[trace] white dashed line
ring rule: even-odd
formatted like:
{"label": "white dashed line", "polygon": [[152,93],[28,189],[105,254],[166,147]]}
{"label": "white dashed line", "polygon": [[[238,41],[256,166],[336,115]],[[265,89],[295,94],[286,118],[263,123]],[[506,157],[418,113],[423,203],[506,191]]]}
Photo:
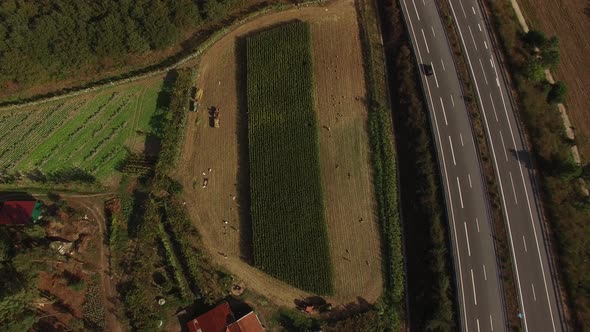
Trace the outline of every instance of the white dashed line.
{"label": "white dashed line", "polygon": [[481,332],[480,328],[479,319],[476,319],[477,331],[480,332]]}
{"label": "white dashed line", "polygon": [[447,116],[446,117],[446,112],[443,101],[442,97],[439,97],[440,99],[441,106],[443,111],[444,121],[445,119],[445,124],[448,125]]}
{"label": "white dashed line", "polygon": [[466,222],[464,222],[464,225],[466,240],[468,252],[468,255],[471,256],[470,246],[469,241],[468,232]]}
{"label": "white dashed line", "polygon": [[455,154],[454,155],[454,150],[452,142],[451,136],[449,136],[449,142],[452,154],[452,157],[454,165],[456,165]]}
{"label": "white dashed line", "polygon": [[482,31],[481,25],[478,23],[478,27],[480,32]]}
{"label": "white dashed line", "polygon": [[503,149],[505,156],[506,161],[508,161],[507,151],[504,143],[503,136],[501,131],[499,131],[500,136],[502,145],[503,147]]}
{"label": "white dashed line", "polygon": [[486,41],[484,41],[484,45],[487,50],[488,48],[488,46]]}
{"label": "white dashed line", "polygon": [[455,104],[454,99],[452,93],[450,96],[453,108],[454,106],[455,108]]}
{"label": "white dashed line", "polygon": [[472,30],[470,26],[468,26],[468,27],[473,43],[476,50],[478,49],[477,46],[474,36],[472,32]]}
{"label": "white dashed line", "polygon": [[420,17],[418,13],[416,5],[414,0],[412,0],[413,5],[415,10],[416,15],[418,19],[418,21],[420,21]]}
{"label": "white dashed line", "polygon": [[460,135],[461,146],[464,146],[464,143],[463,138],[461,132]]}
{"label": "white dashed line", "polygon": [[425,37],[425,34],[422,28],[421,30],[424,41],[426,48],[428,54],[429,52],[429,47],[427,41]]}
{"label": "white dashed line", "polygon": [[533,296],[534,297],[534,301],[538,300],[536,298],[536,293],[535,291],[534,284],[531,284]]}
{"label": "white dashed line", "polygon": [[471,178],[469,173],[468,176],[468,180],[470,188],[472,188],[472,183]]}
{"label": "white dashed line", "polygon": [[464,2],[460,1],[459,2],[461,6],[461,8],[465,18],[466,18],[466,13],[464,8],[463,3]]}
{"label": "white dashed line", "polygon": [[433,70],[433,75],[435,79],[435,82],[438,89],[439,85],[435,69],[434,65],[431,61],[431,66]]}
{"label": "white dashed line", "polygon": [[487,274],[485,265],[483,265],[483,268],[484,280],[488,281],[487,280]]}
{"label": "white dashed line", "polygon": [[489,319],[490,317],[490,326],[492,332],[493,330],[493,322],[491,314],[490,313]]}
{"label": "white dashed line", "polygon": [[480,58],[479,60],[480,64],[486,85],[488,84],[487,76],[485,72],[485,70],[483,66],[482,60]]}
{"label": "white dashed line", "polygon": [[471,271],[471,276],[473,292],[474,300],[475,305],[477,306],[477,300],[475,288],[474,277],[473,273],[473,269],[469,270]]}
{"label": "white dashed line", "polygon": [[476,15],[476,13],[474,7],[473,6],[471,7],[474,15]]}
{"label": "white dashed line", "polygon": [[[478,234],[480,231],[480,230],[478,218],[475,218],[477,228]],[[484,268],[485,270],[485,267]]]}
{"label": "white dashed line", "polygon": [[462,198],[462,194],[461,190],[459,177],[457,177],[456,180],[457,180],[457,184],[458,188],[460,201],[462,209],[463,208],[464,208],[463,200]]}
{"label": "white dashed line", "polygon": [[490,58],[490,63],[492,68],[494,68],[494,63],[492,58]]}
{"label": "white dashed line", "polygon": [[443,71],[447,71],[446,70],[443,59],[442,58],[440,59],[443,70]]}
{"label": "white dashed line", "polygon": [[493,100],[491,92],[489,95],[492,107],[496,121],[499,122],[495,106]]}
{"label": "white dashed line", "polygon": [[524,235],[523,236],[523,243],[525,252],[528,252],[526,242]]}
{"label": "white dashed line", "polygon": [[513,192],[516,206],[517,204],[518,206],[518,201],[516,193],[514,184],[513,179],[511,172],[509,172],[509,176],[511,181]]}
{"label": "white dashed line", "polygon": [[431,30],[434,37],[436,38],[436,36],[433,26],[431,26]]}

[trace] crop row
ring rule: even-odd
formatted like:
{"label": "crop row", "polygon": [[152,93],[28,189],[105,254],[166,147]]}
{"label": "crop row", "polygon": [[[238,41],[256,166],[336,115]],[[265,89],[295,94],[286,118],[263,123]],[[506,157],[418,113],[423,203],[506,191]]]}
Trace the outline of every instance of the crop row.
{"label": "crop row", "polygon": [[[109,96],[103,95],[97,97],[87,104],[83,105],[79,102],[76,116],[57,130],[34,150],[29,153],[17,166],[22,169],[27,169],[33,165],[38,166],[42,166],[54,156],[63,155],[67,153],[66,148],[75,144],[75,134],[71,135],[72,132],[77,132],[82,129],[87,122],[94,116],[100,113],[100,110],[108,104],[115,96],[115,93]],[[80,121],[83,117],[84,120]]]}
{"label": "crop row", "polygon": [[[299,288],[319,294],[333,293],[332,267],[329,250],[323,195],[320,175],[318,129],[313,97],[313,79],[311,63],[310,34],[308,24],[300,22],[294,22],[258,34],[246,40],[247,65],[248,138],[250,163],[251,197],[251,209],[253,226],[254,262],[262,270]],[[290,259],[284,259],[287,252]]]}
{"label": "crop row", "polygon": [[67,112],[58,112],[63,105],[57,105],[46,111],[37,113],[34,117],[33,121],[23,123],[19,129],[14,134],[10,136],[1,143],[0,163],[5,166],[13,166],[17,160],[15,158],[21,159],[24,152],[39,144],[43,138],[67,117]]}

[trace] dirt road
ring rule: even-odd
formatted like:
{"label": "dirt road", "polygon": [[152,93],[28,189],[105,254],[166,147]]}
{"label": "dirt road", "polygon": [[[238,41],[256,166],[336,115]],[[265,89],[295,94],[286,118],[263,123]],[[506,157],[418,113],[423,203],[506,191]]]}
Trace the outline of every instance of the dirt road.
{"label": "dirt road", "polygon": [[[248,188],[244,188],[244,182],[248,177],[245,146],[247,139],[243,117],[245,96],[241,78],[240,64],[235,60],[240,56],[239,40],[250,33],[284,22],[295,19],[309,22],[311,26],[317,110],[320,124],[331,128],[320,133],[320,153],[332,257],[335,265],[336,296],[329,300],[336,304],[356,301],[357,295],[370,302],[377,300],[382,288],[381,262],[378,229],[374,212],[366,126],[367,111],[363,102],[365,93],[359,34],[355,9],[351,0],[333,1],[324,7],[302,7],[265,15],[243,25],[222,38],[203,55],[200,62],[197,84],[204,91],[202,107],[197,114],[190,113],[183,151],[177,174],[185,189],[185,197],[189,211],[202,236],[204,245],[215,261],[243,280],[246,285],[281,305],[292,306],[295,298],[309,295],[260,272],[247,263],[251,254],[248,218],[249,203],[247,199]],[[214,105],[220,109],[220,128],[211,128],[206,108]],[[205,177],[208,181],[207,188],[201,188]]]}

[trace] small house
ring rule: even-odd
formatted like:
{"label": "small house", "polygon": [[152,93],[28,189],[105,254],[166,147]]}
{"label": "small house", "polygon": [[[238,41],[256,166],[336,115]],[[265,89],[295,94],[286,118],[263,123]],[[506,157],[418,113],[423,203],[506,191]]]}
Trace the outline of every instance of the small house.
{"label": "small house", "polygon": [[0,225],[29,225],[30,223],[35,222],[40,218],[41,214],[42,203],[34,200],[27,200],[25,201],[8,201],[0,202]]}
{"label": "small house", "polygon": [[191,332],[262,332],[264,330],[257,316],[253,311],[236,320],[235,316],[227,302],[225,302],[192,320],[187,323],[188,330]]}

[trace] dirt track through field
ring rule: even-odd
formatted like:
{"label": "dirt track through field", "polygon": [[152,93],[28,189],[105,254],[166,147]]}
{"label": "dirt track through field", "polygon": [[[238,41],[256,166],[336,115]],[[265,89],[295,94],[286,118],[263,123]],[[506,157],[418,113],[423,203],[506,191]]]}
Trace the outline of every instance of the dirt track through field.
{"label": "dirt track through field", "polygon": [[[365,91],[359,35],[356,14],[352,0],[334,1],[325,7],[302,7],[264,16],[247,23],[225,36],[205,53],[200,62],[198,84],[204,91],[202,103],[198,113],[190,113],[183,151],[177,174],[185,187],[185,196],[190,213],[202,236],[204,245],[216,262],[244,281],[247,285],[279,305],[292,306],[294,299],[309,295],[268,276],[246,263],[251,253],[248,232],[248,190],[244,185],[248,170],[245,162],[247,137],[239,111],[244,111],[244,88],[238,85],[237,74],[236,47],[238,38],[273,25],[295,19],[307,21],[311,23],[317,107],[321,129],[320,136],[320,154],[332,257],[335,267],[336,296],[328,300],[335,304],[356,301],[358,296],[372,303],[381,294],[382,284],[381,261],[378,226],[374,211],[366,127],[366,109],[363,103]],[[219,106],[221,128],[211,128],[206,107]],[[207,189],[201,188],[204,178],[208,179]]]}
{"label": "dirt track through field", "polygon": [[565,81],[568,87],[567,107],[574,129],[583,160],[589,160],[590,154],[590,105],[590,65],[588,67],[590,56],[590,3],[586,0],[518,0],[523,8],[523,14],[533,23],[530,29],[538,29],[545,32],[549,36],[558,36],[560,44],[561,63],[554,72],[555,79]]}

